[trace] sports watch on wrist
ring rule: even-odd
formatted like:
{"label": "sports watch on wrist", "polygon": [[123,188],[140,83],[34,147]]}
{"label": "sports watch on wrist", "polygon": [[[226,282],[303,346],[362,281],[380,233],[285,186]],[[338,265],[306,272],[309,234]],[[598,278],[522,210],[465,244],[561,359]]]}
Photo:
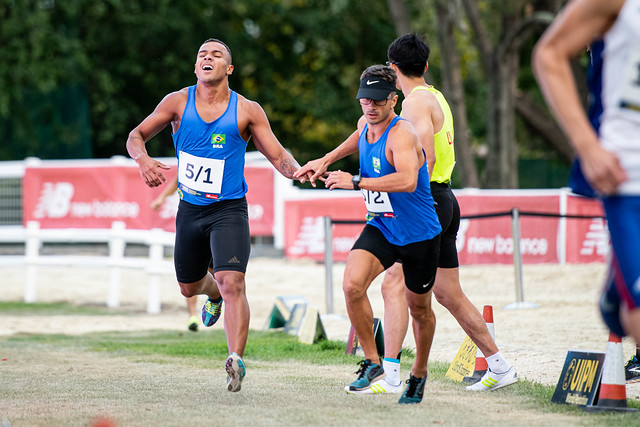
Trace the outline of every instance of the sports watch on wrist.
{"label": "sports watch on wrist", "polygon": [[360,171],[357,175],[353,176],[352,181],[353,186],[354,190],[360,190],[360,189],[359,185],[362,178]]}

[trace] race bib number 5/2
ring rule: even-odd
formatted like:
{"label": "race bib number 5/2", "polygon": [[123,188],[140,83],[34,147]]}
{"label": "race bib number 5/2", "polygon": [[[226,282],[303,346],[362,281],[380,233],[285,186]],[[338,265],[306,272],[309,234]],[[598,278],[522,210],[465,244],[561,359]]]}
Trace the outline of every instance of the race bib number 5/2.
{"label": "race bib number 5/2", "polygon": [[363,189],[361,189],[365,204],[367,208],[368,212],[375,213],[393,213],[393,208],[390,201],[388,193],[384,192],[371,191]]}
{"label": "race bib number 5/2", "polygon": [[199,157],[180,151],[179,156],[179,182],[196,191],[207,193],[220,194],[221,191],[225,160],[222,160],[205,158]]}

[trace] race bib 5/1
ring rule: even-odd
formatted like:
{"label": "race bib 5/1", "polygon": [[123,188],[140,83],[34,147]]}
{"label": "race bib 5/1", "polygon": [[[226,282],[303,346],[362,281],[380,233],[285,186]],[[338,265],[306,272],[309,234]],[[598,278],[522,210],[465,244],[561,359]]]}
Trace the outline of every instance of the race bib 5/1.
{"label": "race bib 5/1", "polygon": [[199,157],[180,151],[179,156],[179,182],[188,187],[199,192],[207,193],[220,194],[221,190],[225,161],[223,160],[205,158]]}

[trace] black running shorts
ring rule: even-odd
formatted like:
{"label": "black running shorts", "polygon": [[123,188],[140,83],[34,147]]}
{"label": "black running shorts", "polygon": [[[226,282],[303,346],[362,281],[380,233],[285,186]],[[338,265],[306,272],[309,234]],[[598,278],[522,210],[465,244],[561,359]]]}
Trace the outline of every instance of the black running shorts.
{"label": "black running shorts", "polygon": [[459,263],[456,246],[456,239],[460,224],[460,210],[458,202],[449,185],[435,182],[431,182],[431,192],[435,202],[435,207],[442,229],[440,241],[440,254],[438,268],[455,268],[459,267]]}
{"label": "black running shorts", "polygon": [[176,240],[174,250],[174,261],[177,279],[180,283],[193,283],[203,278],[212,259],[214,272],[231,270],[245,273],[250,253],[250,235],[246,197],[241,199],[226,200],[203,206],[194,205],[181,200],[179,206],[176,219]]}
{"label": "black running shorts", "polygon": [[430,240],[421,241],[403,246],[399,246],[389,243],[380,230],[372,225],[367,224],[352,248],[366,250],[375,256],[386,270],[397,261],[401,261],[405,279],[405,284],[407,288],[415,293],[422,294],[427,293],[433,286],[436,272],[440,246],[439,235]]}

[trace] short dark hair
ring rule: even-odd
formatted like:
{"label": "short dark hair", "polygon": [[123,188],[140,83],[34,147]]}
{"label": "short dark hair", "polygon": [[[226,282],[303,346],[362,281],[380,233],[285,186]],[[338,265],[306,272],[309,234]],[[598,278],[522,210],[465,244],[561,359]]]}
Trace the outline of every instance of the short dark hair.
{"label": "short dark hair", "polygon": [[391,67],[384,65],[372,65],[365,69],[360,76],[360,81],[367,77],[378,77],[390,83],[394,87],[396,87],[397,80],[397,76],[395,72]]}
{"label": "short dark hair", "polygon": [[425,68],[430,54],[430,48],[420,35],[414,33],[410,33],[398,38],[391,43],[388,49],[387,56],[389,61],[397,66],[400,71],[405,75],[409,77],[420,77],[424,75]]}
{"label": "short dark hair", "polygon": [[211,42],[215,42],[220,44],[224,46],[226,49],[230,57],[232,63],[232,54],[230,48],[222,41],[218,39],[214,38],[209,38],[202,43],[203,44],[205,44]]}

